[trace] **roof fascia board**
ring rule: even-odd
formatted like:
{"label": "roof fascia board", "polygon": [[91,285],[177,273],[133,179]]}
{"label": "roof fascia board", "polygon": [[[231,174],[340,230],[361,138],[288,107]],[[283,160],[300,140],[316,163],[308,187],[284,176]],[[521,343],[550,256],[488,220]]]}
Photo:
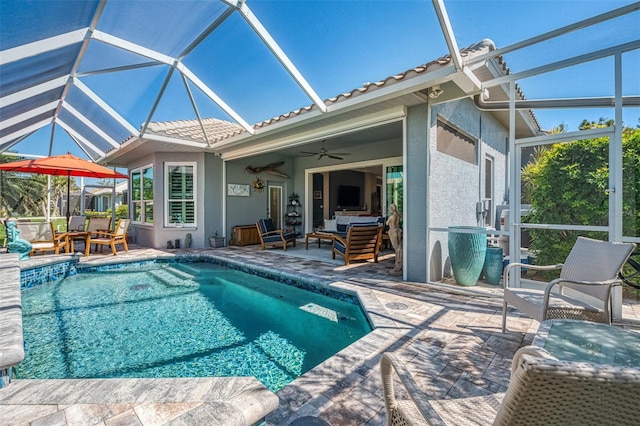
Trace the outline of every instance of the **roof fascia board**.
{"label": "roof fascia board", "polygon": [[574,31],[586,28],[605,21],[609,20],[640,10],[640,2],[636,2],[631,4],[569,25],[560,28],[522,41],[473,58],[469,62],[469,64],[478,63],[496,57],[504,55],[507,53],[527,47]]}
{"label": "roof fascia board", "polygon": [[[455,70],[454,65],[447,65],[419,76],[386,86],[377,89],[368,93],[342,100],[328,107],[328,113],[325,115],[316,110],[310,111],[301,115],[277,122],[256,130],[255,135],[266,135],[296,126],[300,126],[323,118],[327,116],[363,107],[390,99],[419,91],[436,84],[440,84],[451,80]],[[252,136],[245,134],[240,134],[215,144],[214,149],[222,149],[242,143]]]}
{"label": "roof fascia board", "polygon": [[255,132],[252,126],[249,124],[216,94],[189,69],[182,63],[178,63],[176,67],[181,73],[202,91],[208,97],[214,102],[247,131],[251,134]]}
{"label": "roof fascia board", "polygon": [[294,80],[318,108],[323,112],[327,112],[327,107],[322,100],[317,94],[280,47],[253,13],[243,1],[237,9],[254,31],[262,40],[272,53],[285,68]]}
{"label": "roof fascia board", "polygon": [[224,160],[229,160],[304,145],[310,142],[351,133],[356,131],[378,126],[401,120],[406,116],[406,108],[402,106],[397,106],[386,110],[334,124],[330,126],[301,132],[279,139],[267,140],[258,144],[254,143],[249,146],[239,147],[235,150],[232,146],[228,151],[220,150],[214,145],[213,149],[216,153],[221,155]]}
{"label": "roof fascia board", "polygon": [[67,46],[79,43],[84,40],[89,28],[73,31],[30,43],[22,45],[9,49],[0,52],[0,65],[4,65],[30,57],[31,57]]}
{"label": "roof fascia board", "polygon": [[125,119],[121,116],[112,108],[101,98],[87,87],[83,82],[76,78],[74,78],[73,81],[75,86],[79,89],[99,106],[108,114],[115,120],[119,123],[132,134],[138,133],[138,130]]}
{"label": "roof fascia board", "polygon": [[9,142],[13,141],[14,139],[19,138],[27,134],[32,133],[52,123],[53,118],[49,118],[20,129],[10,134],[4,136],[0,138],[0,147],[4,145]]}
{"label": "roof fascia board", "polygon": [[11,94],[0,98],[0,106],[2,108],[38,95],[45,92],[64,86],[67,82],[69,78],[69,75],[65,75],[54,79]]}
{"label": "roof fascia board", "polygon": [[3,130],[16,124],[17,124],[44,113],[55,110],[55,109],[59,101],[56,100],[49,103],[25,112],[21,114],[2,121],[0,123],[0,130]]}
{"label": "roof fascia board", "polygon": [[108,44],[157,61],[169,65],[173,65],[176,60],[171,57],[128,41],[101,31],[95,30],[92,34],[92,39]]}
{"label": "roof fascia board", "polygon": [[507,83],[515,82],[519,80],[552,71],[588,62],[615,55],[617,53],[622,53],[640,48],[640,40],[635,40],[630,42],[582,55],[577,56],[520,72],[497,78],[483,83],[482,88],[488,88]]}
{"label": "roof fascia board", "polygon": [[114,147],[117,148],[119,145],[115,140],[85,116],[82,114],[67,102],[65,102],[62,107],[68,111],[93,131]]}
{"label": "roof fascia board", "polygon": [[462,70],[462,59],[448,15],[443,0],[432,0],[433,6],[437,16],[442,31],[451,56],[454,67],[458,70]]}
{"label": "roof fascia board", "polygon": [[63,121],[58,118],[56,121],[57,125],[63,128],[69,135],[73,137],[77,144],[82,148],[83,144],[91,148],[95,152],[104,157],[105,152],[99,149],[89,141],[77,132],[70,126]]}

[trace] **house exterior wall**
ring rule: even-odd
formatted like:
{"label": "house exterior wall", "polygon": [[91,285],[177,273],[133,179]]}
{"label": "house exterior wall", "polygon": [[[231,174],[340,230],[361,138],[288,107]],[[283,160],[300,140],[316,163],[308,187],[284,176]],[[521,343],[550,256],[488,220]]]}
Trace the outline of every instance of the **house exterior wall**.
{"label": "house exterior wall", "polygon": [[[295,165],[292,158],[281,154],[266,154],[258,156],[229,161],[226,164],[226,184],[245,184],[251,186],[249,197],[242,197],[226,195],[226,235],[228,239],[232,236],[232,227],[243,225],[255,225],[258,219],[267,217],[268,205],[268,196],[267,187],[271,184],[282,185],[285,204],[288,197],[294,190]],[[249,166],[254,168],[261,167],[284,160],[283,165],[276,169],[290,177],[287,179],[264,172],[256,174],[247,173],[245,169]],[[258,176],[264,179],[267,185],[264,191],[260,192],[255,191],[251,185]],[[223,192],[226,194],[226,187]]]}
{"label": "house exterior wall", "polygon": [[[478,110],[469,99],[437,105],[432,108],[430,127],[430,153],[431,159],[429,171],[429,226],[433,228],[446,228],[450,226],[485,226],[483,220],[476,215],[476,203],[484,199],[484,159],[487,154],[493,158],[494,176],[494,206],[503,202],[506,196],[507,156],[506,157],[508,131],[488,113]],[[476,164],[471,164],[437,150],[437,121],[438,117],[444,118],[449,123],[461,129],[478,141],[477,149]],[[430,280],[435,281],[451,274],[448,259],[448,234],[444,232],[431,232],[430,237]]]}
{"label": "house exterior wall", "polygon": [[[131,223],[133,238],[136,243],[149,247],[160,248],[167,248],[167,240],[173,243],[176,239],[180,240],[181,247],[184,247],[186,234],[190,233],[192,237],[191,248],[199,248],[208,245],[207,224],[207,216],[205,216],[205,205],[209,210],[206,194],[215,193],[214,189],[204,190],[208,186],[205,178],[206,174],[205,165],[205,155],[212,155],[203,153],[163,152],[158,152],[152,155],[139,159],[133,163],[128,165],[129,170],[152,164],[153,168],[153,179],[154,223],[150,224]],[[166,162],[196,162],[196,226],[190,226],[176,227],[172,225],[165,226],[165,172],[164,167]]]}

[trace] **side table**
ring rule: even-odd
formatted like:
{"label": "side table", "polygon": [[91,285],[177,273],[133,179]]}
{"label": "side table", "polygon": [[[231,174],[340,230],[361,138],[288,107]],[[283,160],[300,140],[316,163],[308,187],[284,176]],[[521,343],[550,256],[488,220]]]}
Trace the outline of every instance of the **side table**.
{"label": "side table", "polygon": [[640,364],[640,333],[629,331],[618,327],[600,323],[576,320],[561,320],[557,319],[544,321],[540,326],[532,344],[542,348],[558,359],[564,361],[579,362],[637,368]]}

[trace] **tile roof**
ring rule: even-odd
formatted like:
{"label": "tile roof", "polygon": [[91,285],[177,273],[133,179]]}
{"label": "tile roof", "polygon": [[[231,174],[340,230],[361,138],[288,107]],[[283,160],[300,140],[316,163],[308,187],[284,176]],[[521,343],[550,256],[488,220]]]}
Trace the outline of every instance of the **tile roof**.
{"label": "tile roof", "polygon": [[[206,142],[200,123],[196,120],[176,120],[178,121],[158,122],[149,123],[147,130],[149,134],[162,135],[170,137],[185,138],[202,142]],[[214,118],[203,118],[202,123],[210,143],[214,143],[245,131],[241,125],[227,121]]]}

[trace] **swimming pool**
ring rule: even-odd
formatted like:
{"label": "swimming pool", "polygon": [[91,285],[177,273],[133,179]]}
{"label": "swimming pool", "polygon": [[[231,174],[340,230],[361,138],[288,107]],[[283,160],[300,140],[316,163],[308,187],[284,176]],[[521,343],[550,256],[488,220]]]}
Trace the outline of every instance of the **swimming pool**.
{"label": "swimming pool", "polygon": [[81,273],[58,283],[45,284],[22,292],[25,359],[16,369],[17,378],[62,378],[254,376],[272,390],[277,390],[369,332],[371,328],[359,305],[343,301],[271,280],[209,263],[153,263],[103,272]]}

